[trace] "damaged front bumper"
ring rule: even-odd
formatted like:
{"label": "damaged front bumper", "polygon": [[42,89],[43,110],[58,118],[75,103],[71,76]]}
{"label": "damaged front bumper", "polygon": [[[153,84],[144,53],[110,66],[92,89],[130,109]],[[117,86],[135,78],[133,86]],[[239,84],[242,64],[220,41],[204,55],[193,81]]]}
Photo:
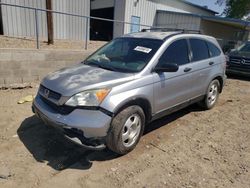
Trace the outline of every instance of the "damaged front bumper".
{"label": "damaged front bumper", "polygon": [[43,101],[39,95],[37,95],[33,103],[32,108],[33,112],[45,123],[54,127],[60,130],[66,138],[88,149],[100,150],[105,148],[105,138],[107,134],[111,121],[112,117],[98,110],[75,109],[68,114],[64,115],[60,114]]}

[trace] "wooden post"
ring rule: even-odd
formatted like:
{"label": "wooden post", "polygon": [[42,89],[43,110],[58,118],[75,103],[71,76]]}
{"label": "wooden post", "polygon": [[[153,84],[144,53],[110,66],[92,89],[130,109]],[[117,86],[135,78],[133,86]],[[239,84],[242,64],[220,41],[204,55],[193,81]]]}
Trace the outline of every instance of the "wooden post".
{"label": "wooden post", "polygon": [[[2,13],[1,9],[2,9],[0,4],[0,34],[1,35],[5,34],[3,32],[3,26],[2,17]],[[0,1],[1,4],[1,0]]]}
{"label": "wooden post", "polygon": [[[47,18],[47,24],[48,44],[54,44],[54,38],[53,23],[53,13],[48,11],[46,12]],[[52,0],[46,0],[46,9],[48,10],[52,10]]]}

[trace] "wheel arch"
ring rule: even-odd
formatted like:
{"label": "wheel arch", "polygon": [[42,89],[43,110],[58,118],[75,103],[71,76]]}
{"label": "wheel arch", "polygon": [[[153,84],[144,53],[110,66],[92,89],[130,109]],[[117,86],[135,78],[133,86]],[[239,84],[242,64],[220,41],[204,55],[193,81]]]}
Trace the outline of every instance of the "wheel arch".
{"label": "wheel arch", "polygon": [[220,91],[219,91],[221,94],[224,84],[224,82],[223,77],[219,75],[219,76],[214,77],[211,81],[216,80],[218,80],[220,84]]}
{"label": "wheel arch", "polygon": [[114,116],[118,114],[121,111],[126,108],[130,106],[136,105],[142,108],[143,112],[144,112],[145,116],[146,123],[150,122],[150,121],[152,117],[152,108],[151,104],[148,99],[140,97],[136,97],[138,98],[134,98],[127,101],[125,101],[115,108],[114,112]]}

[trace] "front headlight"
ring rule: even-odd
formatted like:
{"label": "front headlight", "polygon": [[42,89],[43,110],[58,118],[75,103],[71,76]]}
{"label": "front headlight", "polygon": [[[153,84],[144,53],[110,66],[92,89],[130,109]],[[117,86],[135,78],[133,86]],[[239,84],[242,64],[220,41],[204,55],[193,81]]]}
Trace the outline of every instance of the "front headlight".
{"label": "front headlight", "polygon": [[86,91],[76,94],[69,99],[65,104],[65,105],[72,106],[99,106],[100,104],[104,99],[107,95],[109,93],[110,89],[98,89],[94,90],[90,90]]}

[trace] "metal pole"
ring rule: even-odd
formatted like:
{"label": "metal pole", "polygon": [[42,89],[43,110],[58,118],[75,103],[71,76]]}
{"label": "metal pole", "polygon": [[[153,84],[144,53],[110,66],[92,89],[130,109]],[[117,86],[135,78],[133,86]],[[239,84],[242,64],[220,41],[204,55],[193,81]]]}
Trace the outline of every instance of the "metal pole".
{"label": "metal pole", "polygon": [[36,39],[37,49],[41,48],[40,47],[39,40],[39,28],[38,17],[38,13],[36,8],[35,10],[35,25],[36,29],[35,27],[36,31]]}
{"label": "metal pole", "polygon": [[88,42],[89,38],[88,40],[89,36],[88,37],[89,33],[88,35],[89,31],[89,18],[86,18],[86,28],[85,35],[86,33],[85,42],[85,50],[89,49],[88,48]]}

